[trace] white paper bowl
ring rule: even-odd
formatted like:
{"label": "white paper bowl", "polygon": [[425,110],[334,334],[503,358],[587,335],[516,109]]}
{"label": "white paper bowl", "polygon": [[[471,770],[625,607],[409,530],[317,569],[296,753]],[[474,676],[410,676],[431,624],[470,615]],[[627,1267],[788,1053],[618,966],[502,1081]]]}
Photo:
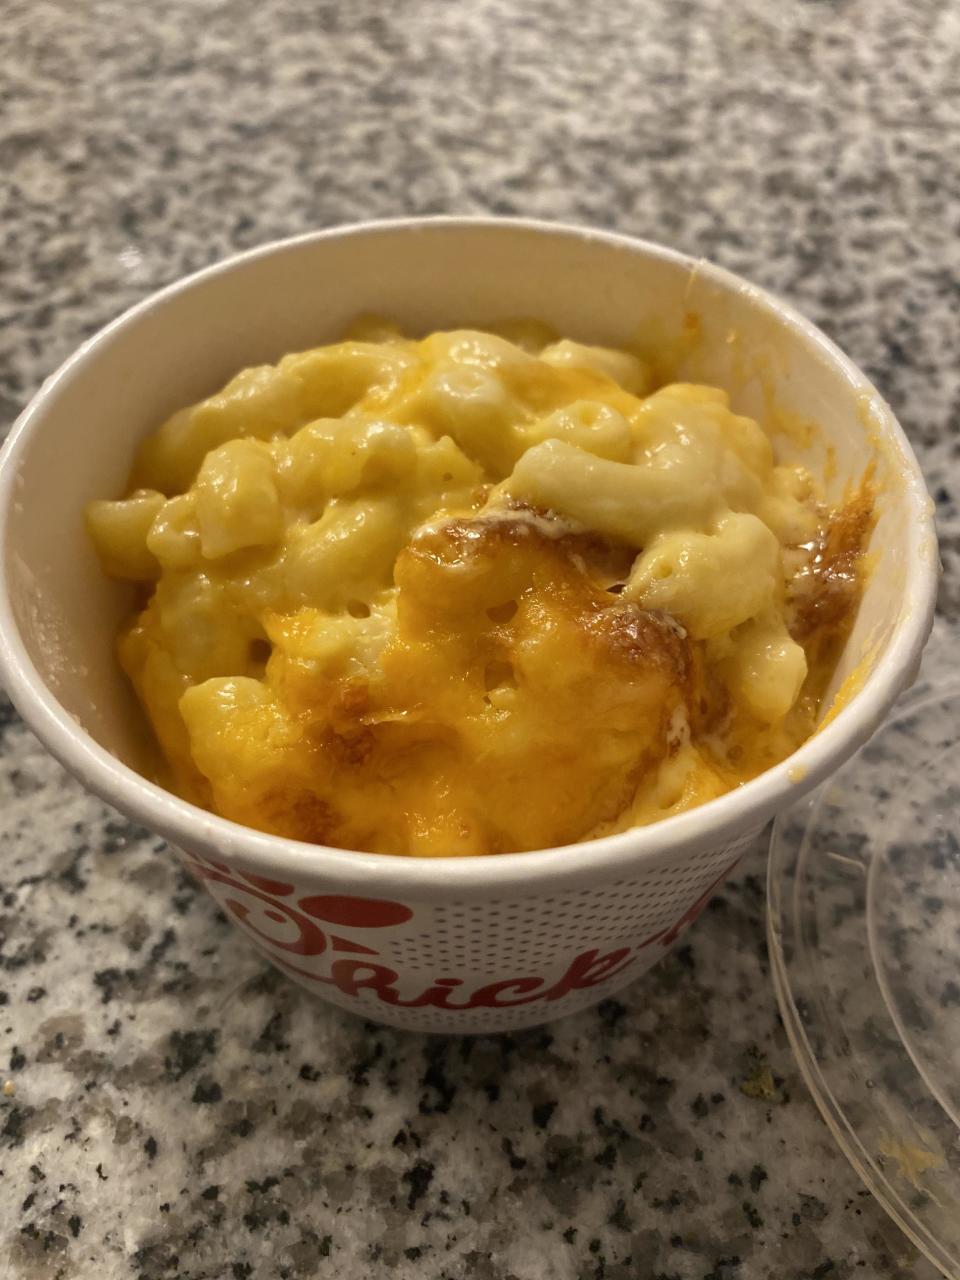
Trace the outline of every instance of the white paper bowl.
{"label": "white paper bowl", "polygon": [[[221,905],[275,964],[324,998],[368,1017],[408,1028],[476,1032],[523,1026],[555,1018],[604,998],[649,968],[694,917],[740,854],[777,810],[830,774],[868,738],[915,672],[931,623],[938,565],[931,510],[918,465],[895,418],[868,381],[821,332],[782,303],[725,271],[646,242],[536,222],[455,218],[368,224],[315,233],[252,251],[179,282],[131,309],[81,348],[44,386],[19,420],[0,459],[0,679],[28,724],[61,762],[107,801],[173,842]],[[85,534],[81,514],[89,499],[121,494],[136,443],[175,409],[214,391],[240,368],[335,339],[355,315],[373,310],[418,331],[536,316],[571,338],[615,344],[643,334],[664,341],[700,326],[685,372],[729,388],[736,408],[794,423],[778,443],[823,475],[827,448],[833,448],[831,496],[873,460],[881,486],[872,571],[837,681],[858,668],[864,677],[839,714],[788,760],[727,796],[653,826],[585,844],[531,853],[460,859],[419,859],[355,853],[266,836],[191,806],[140,776],[145,728],[113,655],[117,625],[130,603],[123,587],[104,579]]]}

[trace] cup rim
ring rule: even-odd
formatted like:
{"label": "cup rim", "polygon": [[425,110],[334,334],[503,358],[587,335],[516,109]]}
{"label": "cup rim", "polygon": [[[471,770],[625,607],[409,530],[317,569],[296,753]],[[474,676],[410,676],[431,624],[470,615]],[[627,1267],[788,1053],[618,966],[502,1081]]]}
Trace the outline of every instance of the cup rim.
{"label": "cup rim", "polygon": [[[722,267],[644,239],[568,223],[522,218],[443,215],[354,222],[268,242],[185,276],[137,302],[83,343],[43,384],[15,422],[0,455],[0,681],[27,724],[61,764],[104,800],[176,845],[207,851],[244,870],[301,880],[319,878],[332,885],[432,897],[489,895],[537,882],[574,883],[666,860],[683,849],[716,844],[758,832],[780,806],[812,789],[872,734],[902,688],[913,679],[932,623],[938,575],[933,510],[918,463],[894,414],[869,380],[824,333],[789,304]],[[748,297],[783,327],[808,344],[841,373],[856,394],[868,397],[872,416],[883,438],[895,447],[902,460],[902,479],[912,514],[908,566],[900,615],[886,651],[856,692],[831,720],[783,761],[738,788],[697,807],[645,826],[575,844],[517,853],[432,857],[366,853],[303,842],[261,832],[203,810],[141,776],[94,740],[57,701],[28,656],[13,615],[5,542],[21,457],[48,404],[121,328],[180,294],[244,264],[319,241],[425,229],[510,229],[590,241],[682,266],[725,289]]]}

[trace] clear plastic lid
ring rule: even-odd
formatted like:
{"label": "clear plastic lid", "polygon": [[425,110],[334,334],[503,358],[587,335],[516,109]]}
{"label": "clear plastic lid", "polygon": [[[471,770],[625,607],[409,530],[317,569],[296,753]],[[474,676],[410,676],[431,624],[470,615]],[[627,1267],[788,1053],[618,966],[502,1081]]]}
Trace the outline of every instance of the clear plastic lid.
{"label": "clear plastic lid", "polygon": [[914,1242],[945,1275],[960,1278],[960,678],[919,686],[877,736],[838,775],[781,817],[774,827],[769,873],[769,938],[773,975],[783,1020],[806,1082],[837,1141],[871,1191]]}

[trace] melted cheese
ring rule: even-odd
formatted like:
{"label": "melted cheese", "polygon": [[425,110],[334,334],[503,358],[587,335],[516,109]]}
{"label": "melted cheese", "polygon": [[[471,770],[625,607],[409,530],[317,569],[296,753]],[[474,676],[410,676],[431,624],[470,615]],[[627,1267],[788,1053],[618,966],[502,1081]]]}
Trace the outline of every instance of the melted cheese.
{"label": "melted cheese", "polygon": [[[439,332],[416,342],[379,323],[345,341],[242,372],[218,394],[171,417],[140,449],[127,498],[91,504],[87,521],[108,573],[140,582],[145,604],[120,637],[120,660],[140,696],[169,766],[171,788],[237,821],[295,838],[349,848],[433,856],[543,848],[650,821],[710,799],[788,755],[814,728],[818,697],[837,652],[809,623],[819,608],[836,638],[856,607],[857,590],[818,596],[812,587],[830,528],[801,469],[778,466],[763,428],[732,412],[721,390],[691,385],[650,386],[650,373],[634,354],[556,340],[539,326],[511,326],[508,336],[470,331]],[[865,527],[843,563],[852,582]]]}

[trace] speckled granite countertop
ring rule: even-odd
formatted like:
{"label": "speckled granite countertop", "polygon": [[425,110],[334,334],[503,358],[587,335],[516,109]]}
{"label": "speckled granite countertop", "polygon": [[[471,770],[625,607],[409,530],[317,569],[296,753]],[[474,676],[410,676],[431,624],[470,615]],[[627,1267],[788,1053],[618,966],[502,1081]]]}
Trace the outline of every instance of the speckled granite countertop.
{"label": "speckled granite countertop", "polygon": [[[421,1277],[733,1280],[932,1275],[858,1184],[806,1096],[778,1021],[764,953],[762,851],[757,850],[676,952],[620,999],[541,1031],[473,1041],[400,1035],[339,1015],[269,971],[155,840],[83,793],[36,744],[0,694],[0,1077],[9,1080],[0,1106],[0,1274],[19,1280]],[[960,411],[960,9],[931,0],[845,0],[771,5],[764,0],[627,0],[619,4],[351,0],[135,4],[127,0],[7,0],[3,22],[2,215],[5,269],[0,344],[0,408],[8,420],[78,341],[153,288],[236,249],[300,230],[363,217],[448,211],[522,213],[617,227],[709,256],[786,294],[837,337],[894,402],[924,461],[943,523],[946,570],[932,664],[948,663],[960,620],[957,430]]]}

